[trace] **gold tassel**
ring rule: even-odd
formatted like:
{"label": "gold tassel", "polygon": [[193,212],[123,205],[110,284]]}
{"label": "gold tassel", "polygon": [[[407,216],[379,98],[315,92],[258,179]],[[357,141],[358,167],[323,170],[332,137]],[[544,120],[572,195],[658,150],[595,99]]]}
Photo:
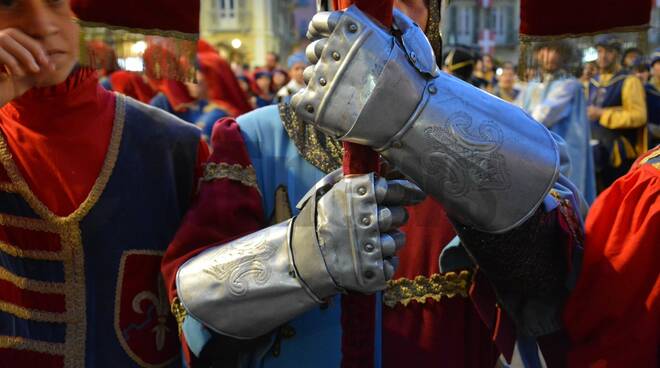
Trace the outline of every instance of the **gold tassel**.
{"label": "gold tassel", "polygon": [[[172,54],[172,58],[157,57],[150,61],[149,68],[145,70],[146,74],[158,79],[164,78],[185,81],[195,81],[196,75],[195,69],[198,35],[173,31],[151,30],[116,27],[97,23],[78,21],[81,28],[79,61],[81,65],[103,70],[106,66],[104,55],[97,55],[97,51],[90,47],[90,43],[100,41],[113,51],[116,59],[124,59],[128,57],[142,57],[142,55],[137,55],[131,50],[131,46],[140,41],[161,46]],[[180,64],[173,68],[175,62]]]}

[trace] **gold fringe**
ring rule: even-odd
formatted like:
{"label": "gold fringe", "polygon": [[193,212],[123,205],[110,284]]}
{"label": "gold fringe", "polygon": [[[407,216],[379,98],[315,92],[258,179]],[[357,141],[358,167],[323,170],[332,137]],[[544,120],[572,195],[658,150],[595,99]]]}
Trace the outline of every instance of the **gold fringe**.
{"label": "gold fringe", "polygon": [[531,57],[530,53],[533,49],[535,43],[542,43],[556,41],[560,41],[568,39],[574,39],[598,36],[598,35],[612,33],[633,33],[637,32],[640,36],[640,44],[644,38],[643,38],[650,28],[650,24],[645,24],[641,25],[620,27],[611,28],[593,32],[581,33],[568,33],[557,35],[552,35],[542,36],[522,34],[519,35],[519,46],[518,75],[521,80],[526,80],[526,71],[534,64],[529,62]]}
{"label": "gold fringe", "polygon": [[563,40],[567,38],[579,38],[583,37],[596,36],[601,34],[616,33],[648,32],[649,24],[644,24],[644,25],[617,27],[593,32],[572,34],[574,33],[569,33],[558,35],[537,36],[533,35],[520,34],[519,37],[520,42],[525,42],[529,43],[534,42],[545,42]]}
{"label": "gold fringe", "polygon": [[80,65],[89,66],[96,69],[103,69],[107,66],[102,65],[103,58],[99,59],[93,49],[89,49],[89,41],[101,41],[112,48],[117,58],[143,56],[132,54],[127,45],[140,41],[147,41],[151,38],[157,37],[167,39],[162,43],[171,45],[166,49],[171,52],[176,63],[183,58],[187,61],[186,65],[178,64],[176,68],[171,65],[163,65],[172,63],[171,57],[154,60],[150,60],[149,67],[145,66],[144,72],[155,79],[173,79],[183,81],[196,81],[196,59],[198,35],[188,33],[155,29],[147,29],[112,26],[101,23],[78,21],[81,27],[80,48]]}
{"label": "gold fringe", "polygon": [[192,33],[187,33],[178,31],[155,29],[150,29],[129,27],[110,25],[104,23],[84,21],[77,19],[77,23],[82,27],[89,28],[104,28],[109,30],[142,35],[149,36],[155,36],[178,39],[196,42],[199,38],[198,34]]}

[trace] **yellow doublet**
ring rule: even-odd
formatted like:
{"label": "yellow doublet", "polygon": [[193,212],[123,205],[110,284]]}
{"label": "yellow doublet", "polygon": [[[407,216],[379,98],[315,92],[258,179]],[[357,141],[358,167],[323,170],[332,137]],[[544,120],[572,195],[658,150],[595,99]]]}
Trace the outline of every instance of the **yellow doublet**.
{"label": "yellow doublet", "polygon": [[[628,129],[641,127],[647,123],[647,112],[646,99],[644,87],[640,80],[634,76],[626,76],[622,88],[622,106],[610,107],[603,108],[603,113],[599,121],[601,125],[609,129]],[[599,81],[601,85],[608,85],[612,77],[612,74],[601,74]]]}

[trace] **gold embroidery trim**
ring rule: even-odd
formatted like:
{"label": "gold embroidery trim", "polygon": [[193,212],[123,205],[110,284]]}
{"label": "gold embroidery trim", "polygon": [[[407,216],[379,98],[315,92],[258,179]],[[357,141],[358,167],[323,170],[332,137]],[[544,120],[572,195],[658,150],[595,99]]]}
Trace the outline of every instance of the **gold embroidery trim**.
{"label": "gold embroidery trim", "polygon": [[66,314],[48,312],[31,309],[20,306],[0,300],[0,311],[11,314],[25,320],[31,320],[45,322],[63,323],[70,322],[68,319]]}
{"label": "gold embroidery trim", "polygon": [[467,297],[471,282],[471,271],[463,270],[458,273],[452,272],[441,274],[434,274],[430,277],[422,276],[418,276],[413,280],[403,278],[388,281],[386,290],[383,295],[383,303],[388,307],[393,308],[399,303],[406,307],[412,301],[416,301],[419,303],[425,303],[430,298],[438,302],[443,296],[451,298],[456,296]]}
{"label": "gold embroidery trim", "polygon": [[108,182],[117,161],[126,114],[126,98],[116,93],[116,102],[115,117],[109,145],[101,171],[89,194],[77,210],[65,217],[58,216],[51,212],[32,192],[13,161],[4,137],[0,133],[0,160],[17,191],[30,206],[42,219],[34,219],[0,214],[0,225],[13,226],[35,231],[46,231],[58,233],[61,237],[65,281],[63,291],[65,295],[65,307],[66,313],[62,315],[28,310],[8,303],[0,303],[0,310],[13,314],[21,318],[67,323],[65,342],[59,351],[64,357],[64,366],[74,368],[85,367],[86,326],[86,293],[84,257],[80,221],[94,206],[102,194]]}
{"label": "gold embroidery trim", "polygon": [[[657,157],[660,157],[660,148],[659,148],[654,151],[654,152],[643,158],[640,162],[640,166]],[[657,167],[655,163],[653,166]]]}
{"label": "gold embroidery trim", "polygon": [[18,191],[33,209],[39,215],[44,219],[55,224],[64,224],[80,221],[91,209],[98,200],[108,182],[117,160],[125,118],[125,99],[122,95],[116,94],[116,109],[114,122],[109,146],[101,171],[88,195],[79,208],[69,215],[65,217],[58,216],[51,212],[34,194],[25,180],[21,175],[12,158],[4,137],[0,134],[0,160],[13,184],[17,187]]}
{"label": "gold embroidery trim", "polygon": [[7,349],[25,350],[54,355],[61,356],[65,348],[64,344],[45,342],[22,338],[23,337],[8,336],[0,335],[0,348]]}
{"label": "gold embroidery trim", "polygon": [[27,230],[43,232],[58,233],[62,231],[62,226],[54,225],[45,221],[41,219],[37,219],[22,217],[8,215],[0,213],[0,226],[4,226],[15,227]]}
{"label": "gold embroidery trim", "polygon": [[37,292],[51,294],[55,293],[60,294],[64,289],[64,284],[60,283],[52,282],[39,281],[26,278],[14,274],[0,265],[0,279],[11,283],[21,289]]}
{"label": "gold embroidery trim", "polygon": [[280,117],[285,131],[295,146],[298,152],[303,159],[325,173],[329,173],[341,167],[343,158],[343,148],[342,143],[318,130],[311,125],[305,123],[299,118],[289,103],[281,103],[278,105]]}
{"label": "gold embroidery trim", "polygon": [[19,191],[18,186],[12,183],[9,183],[3,182],[1,183],[0,184],[0,191],[12,193],[18,193]]}
{"label": "gold embroidery trim", "polygon": [[180,337],[181,335],[184,321],[187,316],[187,312],[178,298],[179,297],[175,297],[171,304],[171,311],[177,322],[179,334]]}
{"label": "gold embroidery trim", "polygon": [[223,179],[227,179],[240,182],[244,185],[258,189],[256,172],[252,164],[246,167],[239,164],[235,164],[231,165],[226,163],[218,163],[210,162],[205,165],[204,170],[203,181],[210,181]]}
{"label": "gold embroidery trim", "polygon": [[0,241],[0,251],[1,251],[14,257],[40,260],[57,261],[62,261],[66,258],[64,255],[58,252],[35,250],[24,250],[16,247],[6,242]]}

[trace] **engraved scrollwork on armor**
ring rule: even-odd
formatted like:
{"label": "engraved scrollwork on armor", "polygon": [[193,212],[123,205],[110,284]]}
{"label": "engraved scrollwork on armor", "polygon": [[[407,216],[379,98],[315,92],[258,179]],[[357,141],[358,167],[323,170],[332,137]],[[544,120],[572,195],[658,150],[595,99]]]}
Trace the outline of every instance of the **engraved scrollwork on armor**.
{"label": "engraved scrollwork on armor", "polygon": [[276,253],[277,248],[271,245],[265,235],[254,235],[260,237],[257,240],[250,238],[245,241],[239,241],[231,246],[225,247],[221,247],[214,256],[216,263],[203,271],[215,278],[225,286],[230,294],[234,296],[239,297],[246,295],[250,288],[249,280],[253,281],[256,285],[264,285],[270,280],[272,272],[271,267],[268,261]]}
{"label": "engraved scrollwork on armor", "polygon": [[510,186],[510,180],[504,157],[499,151],[503,143],[503,131],[497,124],[491,121],[484,121],[478,124],[473,124],[473,118],[465,112],[460,111],[452,114],[443,125],[429,127],[424,130],[424,135],[430,148],[422,163],[425,171],[428,175],[439,176],[447,194],[456,197],[465,195],[471,191],[498,190],[507,190]]}

